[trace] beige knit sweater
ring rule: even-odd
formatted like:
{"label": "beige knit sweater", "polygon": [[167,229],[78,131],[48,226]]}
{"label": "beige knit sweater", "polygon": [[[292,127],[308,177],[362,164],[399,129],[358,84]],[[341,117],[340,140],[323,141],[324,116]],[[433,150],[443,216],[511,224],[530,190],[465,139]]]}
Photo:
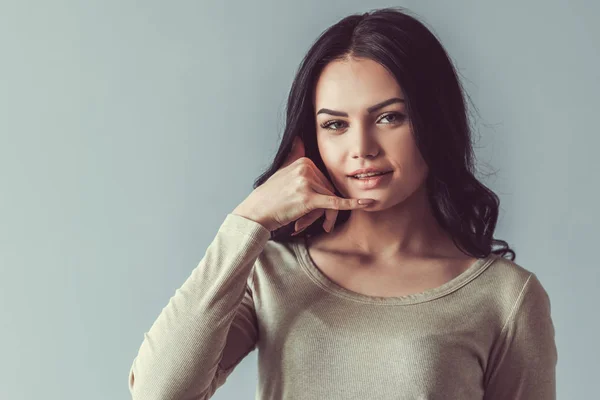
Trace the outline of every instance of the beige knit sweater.
{"label": "beige knit sweater", "polygon": [[169,301],[144,337],[129,373],[129,390],[134,400],[194,400],[210,398],[247,354],[258,348],[258,380],[256,393],[243,397],[261,400],[304,400],[429,399],[546,400],[555,399],[557,352],[549,298],[536,275],[513,262],[492,254],[475,262],[468,270],[440,287],[416,294],[395,298],[366,296],[341,287],[326,277],[313,263],[302,238],[286,244],[271,241],[269,230],[255,221],[233,214],[228,214],[198,265]]}

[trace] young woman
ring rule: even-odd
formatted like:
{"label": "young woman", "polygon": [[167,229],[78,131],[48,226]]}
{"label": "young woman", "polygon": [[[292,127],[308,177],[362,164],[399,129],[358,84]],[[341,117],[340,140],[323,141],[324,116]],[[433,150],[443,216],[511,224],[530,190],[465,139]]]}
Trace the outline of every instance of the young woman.
{"label": "young woman", "polygon": [[[253,192],[226,218],[198,266],[171,299],[147,333],[129,372],[129,390],[138,399],[209,399],[247,354],[258,347],[259,375],[256,399],[554,399],[557,356],[549,297],[535,274],[514,262],[515,254],[504,241],[492,239],[500,207],[498,197],[475,178],[469,125],[463,93],[452,63],[438,40],[421,22],[396,7],[346,17],[319,36],[300,65],[289,96],[286,127],[280,148],[271,167],[255,183]],[[361,175],[372,170],[377,176]]]}

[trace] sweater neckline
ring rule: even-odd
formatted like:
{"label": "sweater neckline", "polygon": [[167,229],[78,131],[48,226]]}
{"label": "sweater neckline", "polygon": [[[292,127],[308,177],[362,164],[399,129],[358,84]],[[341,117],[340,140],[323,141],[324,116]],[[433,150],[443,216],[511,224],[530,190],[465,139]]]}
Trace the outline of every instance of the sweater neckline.
{"label": "sweater neckline", "polygon": [[437,299],[455,291],[472,281],[496,260],[499,257],[493,253],[483,258],[479,258],[471,264],[471,266],[457,276],[450,280],[440,286],[417,293],[396,297],[384,297],[365,295],[340,286],[325,275],[316,265],[308,251],[306,236],[305,234],[302,239],[297,241],[292,241],[292,248],[300,264],[310,278],[319,286],[328,292],[338,297],[352,301],[371,304],[388,305],[408,305],[421,303]]}

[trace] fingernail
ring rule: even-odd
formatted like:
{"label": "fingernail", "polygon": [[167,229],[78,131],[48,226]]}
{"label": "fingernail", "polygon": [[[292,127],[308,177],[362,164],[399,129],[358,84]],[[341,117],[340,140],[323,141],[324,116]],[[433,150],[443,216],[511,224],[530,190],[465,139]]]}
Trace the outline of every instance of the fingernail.
{"label": "fingernail", "polygon": [[370,199],[360,199],[359,198],[358,203],[362,205],[365,204],[370,204],[374,202],[376,200]]}

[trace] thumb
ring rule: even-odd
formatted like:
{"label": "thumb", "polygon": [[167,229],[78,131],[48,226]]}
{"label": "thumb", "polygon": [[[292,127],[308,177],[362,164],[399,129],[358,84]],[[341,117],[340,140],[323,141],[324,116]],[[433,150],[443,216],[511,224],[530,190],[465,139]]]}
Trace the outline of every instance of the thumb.
{"label": "thumb", "polygon": [[293,141],[293,144],[287,159],[286,160],[284,164],[284,167],[289,165],[296,161],[296,160],[305,156],[305,152],[304,145],[300,137],[296,136]]}

